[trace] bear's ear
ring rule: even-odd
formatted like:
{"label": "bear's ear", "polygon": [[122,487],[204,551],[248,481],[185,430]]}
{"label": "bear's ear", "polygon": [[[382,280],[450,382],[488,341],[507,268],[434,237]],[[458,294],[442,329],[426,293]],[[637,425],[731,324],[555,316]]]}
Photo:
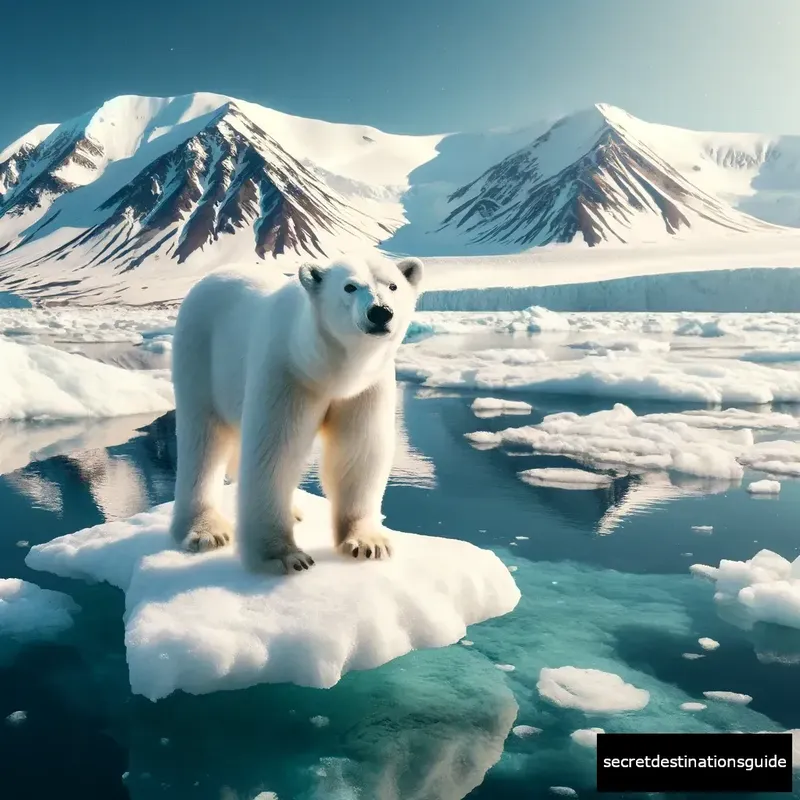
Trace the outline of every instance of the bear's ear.
{"label": "bear's ear", "polygon": [[421,260],[417,258],[406,258],[397,263],[397,266],[412,286],[416,288],[422,280],[423,274],[423,264]]}
{"label": "bear's ear", "polygon": [[323,271],[318,265],[312,264],[303,264],[299,269],[298,275],[300,282],[307,291],[311,292],[315,290],[321,285],[323,277]]}

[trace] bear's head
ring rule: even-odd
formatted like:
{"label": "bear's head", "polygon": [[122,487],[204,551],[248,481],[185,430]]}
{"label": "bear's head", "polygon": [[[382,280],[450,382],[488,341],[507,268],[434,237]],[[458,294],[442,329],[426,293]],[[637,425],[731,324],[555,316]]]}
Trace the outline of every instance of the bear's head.
{"label": "bear's head", "polygon": [[327,333],[346,346],[354,344],[356,339],[362,346],[370,341],[400,342],[404,337],[413,315],[423,274],[423,263],[417,258],[406,258],[398,262],[373,256],[365,258],[338,260],[326,266],[307,264],[300,267],[299,280],[309,296],[319,323]]}

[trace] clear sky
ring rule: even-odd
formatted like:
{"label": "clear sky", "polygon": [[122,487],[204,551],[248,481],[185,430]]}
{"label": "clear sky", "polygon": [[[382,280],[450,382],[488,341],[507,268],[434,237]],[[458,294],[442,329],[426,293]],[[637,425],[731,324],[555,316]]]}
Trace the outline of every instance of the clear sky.
{"label": "clear sky", "polygon": [[212,90],[296,114],[335,121],[367,123],[392,132],[425,133],[513,126],[564,114],[600,102],[609,102],[647,120],[705,129],[800,133],[800,0],[391,0],[138,0],[128,3],[117,0],[27,0],[23,3],[0,0],[4,30],[0,47],[0,147],[39,123],[64,121],[121,94],[170,95]]}

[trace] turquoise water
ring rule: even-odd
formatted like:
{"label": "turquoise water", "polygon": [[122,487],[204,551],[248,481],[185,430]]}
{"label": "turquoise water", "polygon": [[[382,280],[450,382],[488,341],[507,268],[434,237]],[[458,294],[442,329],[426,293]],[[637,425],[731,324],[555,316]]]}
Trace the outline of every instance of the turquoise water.
{"label": "turquoise water", "polygon": [[[282,800],[445,800],[545,797],[550,786],[572,786],[582,798],[594,796],[595,753],[570,740],[572,730],[597,726],[609,731],[752,731],[800,728],[800,635],[765,625],[747,633],[717,616],[712,587],[689,577],[688,565],[751,557],[765,547],[791,559],[799,553],[800,483],[784,482],[779,500],[758,501],[739,487],[715,494],[669,498],[643,491],[636,478],[621,478],[607,489],[578,492],[524,485],[515,473],[534,466],[570,466],[565,459],[475,450],[463,433],[532,423],[557,410],[593,411],[613,404],[513,395],[535,405],[533,416],[478,420],[468,408],[473,395],[419,396],[414,386],[404,388],[404,422],[416,462],[429,471],[424,481],[409,474],[390,485],[384,507],[391,528],[466,539],[497,551],[514,572],[524,597],[514,613],[469,630],[471,645],[414,653],[371,672],[349,674],[330,691],[271,685],[199,697],[178,694],[154,704],[129,692],[123,644],[123,598],[111,587],[64,580],[27,569],[20,540],[36,543],[171,499],[175,460],[173,414],[160,418],[120,445],[88,452],[78,450],[34,463],[0,478],[0,576],[20,578],[70,594],[82,608],[72,629],[50,641],[22,644],[0,639],[0,719],[24,709],[27,718],[19,724],[0,723],[0,796],[21,800],[56,797],[248,800],[272,791]],[[611,715],[590,715],[547,705],[535,689],[541,668],[567,665],[607,670],[650,692],[650,704],[642,711]],[[748,707],[705,701],[702,692],[723,689],[753,695]],[[721,647],[693,661],[681,654],[700,653],[698,637],[717,639]],[[510,732],[516,724],[540,728],[542,732],[523,739]],[[688,701],[708,702],[706,711],[689,714],[678,707]],[[631,404],[637,413],[675,409],[655,404]],[[713,524],[713,535],[699,535],[691,527]],[[495,664],[512,664],[514,672],[499,671]]]}

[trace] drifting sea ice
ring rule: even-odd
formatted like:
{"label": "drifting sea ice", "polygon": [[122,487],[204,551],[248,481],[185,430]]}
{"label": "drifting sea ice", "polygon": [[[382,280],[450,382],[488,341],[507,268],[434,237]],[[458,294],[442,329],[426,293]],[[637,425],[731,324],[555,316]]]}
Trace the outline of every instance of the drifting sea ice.
{"label": "drifting sea ice", "polygon": [[744,623],[751,625],[757,622],[765,622],[800,629],[800,556],[792,562],[767,549],[758,552],[753,558],[743,562],[722,559],[717,567],[694,563],[690,568],[692,574],[712,581],[715,585],[714,600],[723,605],[736,604],[737,610],[742,613]]}
{"label": "drifting sea ice", "polygon": [[[755,443],[752,430],[737,427],[731,430],[729,412],[720,412],[721,427],[716,429],[708,425],[715,412],[704,412],[704,416],[680,415],[637,415],[625,405],[617,404],[611,409],[582,416],[572,412],[550,414],[538,425],[507,429],[497,432],[480,431],[466,434],[466,438],[483,448],[504,445],[528,446],[535,452],[566,456],[597,465],[617,465],[643,471],[668,470],[703,478],[740,481],[744,473],[743,465],[765,467],[770,464],[787,474],[800,475],[800,443],[787,441]],[[745,413],[758,417],[752,412],[743,412],[736,417],[741,422]],[[782,422],[777,416],[773,421],[777,427]]]}
{"label": "drifting sea ice", "polygon": [[519,472],[518,477],[524,482],[530,485],[573,490],[590,490],[609,487],[614,480],[611,476],[573,468],[536,468]]}
{"label": "drifting sea ice", "polygon": [[472,410],[478,417],[490,417],[504,415],[502,414],[522,415],[531,413],[532,409],[531,405],[525,402],[485,397],[486,398],[476,398],[471,405]]}
{"label": "drifting sea ice", "polygon": [[[589,355],[578,359],[553,360],[541,350],[512,347],[477,350],[455,349],[446,336],[435,337],[402,347],[397,358],[398,377],[422,382],[426,387],[495,389],[607,397],[618,399],[631,398],[717,404],[764,404],[774,402],[800,402],[800,372],[776,368],[722,356],[712,360],[707,357],[682,353],[669,358],[669,354],[609,351],[606,355]],[[526,360],[520,353],[531,354]]]}
{"label": "drifting sea ice", "polygon": [[[125,637],[131,689],[155,701],[180,689],[194,695],[276,681],[323,688],[335,685],[347,671],[372,669],[416,649],[443,647],[463,639],[468,626],[511,612],[521,597],[510,571],[495,554],[463,541],[395,532],[394,558],[379,562],[356,562],[333,553],[327,500],[301,491],[296,498],[306,517],[294,530],[300,546],[315,556],[316,567],[301,575],[270,578],[245,572],[233,547],[203,554],[189,554],[175,550],[168,535],[171,502],[123,520],[80,531],[34,547],[25,559],[29,567],[63,576],[108,582],[126,593]],[[228,514],[233,517],[234,486],[227,486],[224,495]]]}
{"label": "drifting sea ice", "polygon": [[747,490],[750,494],[772,495],[776,495],[780,493],[781,485],[778,481],[765,479],[753,482],[748,485]]}
{"label": "drifting sea ice", "polygon": [[0,388],[0,419],[11,420],[102,418],[167,411],[174,407],[173,391],[169,375],[156,372],[145,373],[118,368],[44,345],[22,345],[0,338],[0,364],[4,373]]}

